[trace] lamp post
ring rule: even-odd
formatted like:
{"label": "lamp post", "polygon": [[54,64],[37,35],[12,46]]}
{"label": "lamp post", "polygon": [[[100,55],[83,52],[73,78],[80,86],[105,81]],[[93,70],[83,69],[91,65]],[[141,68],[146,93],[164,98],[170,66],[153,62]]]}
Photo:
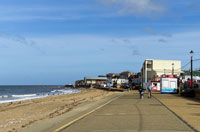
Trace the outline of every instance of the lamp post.
{"label": "lamp post", "polygon": [[191,88],[193,88],[193,53],[194,53],[191,49],[190,53],[191,57]]}
{"label": "lamp post", "polygon": [[172,75],[174,75],[174,63],[172,63]]}

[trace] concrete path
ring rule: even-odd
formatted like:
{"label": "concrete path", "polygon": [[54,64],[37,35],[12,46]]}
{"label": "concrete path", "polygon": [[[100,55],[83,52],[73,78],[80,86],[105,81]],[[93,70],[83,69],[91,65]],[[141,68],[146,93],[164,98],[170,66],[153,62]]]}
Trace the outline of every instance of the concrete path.
{"label": "concrete path", "polygon": [[128,93],[124,94],[115,100],[107,104],[101,108],[90,114],[81,119],[74,120],[74,122],[61,131],[65,132],[190,132],[194,131],[175,115],[170,111],[156,99],[154,98],[149,99],[145,98],[141,100],[137,94],[132,94]]}

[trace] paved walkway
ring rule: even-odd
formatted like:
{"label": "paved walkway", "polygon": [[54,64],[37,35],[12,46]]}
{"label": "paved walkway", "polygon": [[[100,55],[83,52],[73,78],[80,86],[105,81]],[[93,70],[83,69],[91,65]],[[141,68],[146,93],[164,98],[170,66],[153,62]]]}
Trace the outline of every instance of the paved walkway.
{"label": "paved walkway", "polygon": [[139,95],[127,93],[128,94],[124,94],[115,100],[106,105],[94,112],[86,116],[86,117],[75,122],[62,131],[66,132],[190,132],[194,131],[181,120],[156,99],[155,98],[147,99],[149,98],[139,99]]}

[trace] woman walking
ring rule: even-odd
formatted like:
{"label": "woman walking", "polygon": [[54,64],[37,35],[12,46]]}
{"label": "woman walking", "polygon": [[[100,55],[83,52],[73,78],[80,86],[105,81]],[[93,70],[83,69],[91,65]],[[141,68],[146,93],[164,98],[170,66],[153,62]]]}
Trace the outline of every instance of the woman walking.
{"label": "woman walking", "polygon": [[152,96],[152,86],[149,84],[148,88],[147,86],[148,92],[148,98],[151,98]]}

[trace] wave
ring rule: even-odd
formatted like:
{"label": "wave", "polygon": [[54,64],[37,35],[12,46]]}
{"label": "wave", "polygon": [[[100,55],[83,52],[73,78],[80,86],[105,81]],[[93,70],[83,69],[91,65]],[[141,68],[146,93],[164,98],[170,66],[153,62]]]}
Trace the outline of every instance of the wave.
{"label": "wave", "polygon": [[13,102],[27,100],[33,99],[46,97],[50,96],[54,96],[64,94],[71,94],[80,92],[82,90],[74,89],[61,89],[59,90],[53,90],[48,92],[35,94],[29,94],[13,95],[1,95],[0,98],[0,104],[3,103]]}
{"label": "wave", "polygon": [[37,96],[37,94],[25,94],[23,95],[12,95],[12,97],[19,98],[30,97]]}
{"label": "wave", "polygon": [[74,89],[62,89],[58,90],[54,90],[50,92],[53,93],[57,93],[57,94],[61,93],[66,94],[70,94],[80,92],[80,90]]}
{"label": "wave", "polygon": [[53,90],[50,92],[54,93],[58,90]]}
{"label": "wave", "polygon": [[57,90],[57,91],[65,94],[69,94],[76,93],[80,92],[80,90],[74,89],[69,89],[71,90],[67,89],[62,89],[64,90]]}
{"label": "wave", "polygon": [[5,103],[14,102],[27,100],[34,99],[48,97],[46,96],[33,96],[35,97],[31,96],[33,97],[20,98],[16,99],[12,99],[4,100],[0,101],[0,104]]}
{"label": "wave", "polygon": [[0,98],[7,98],[11,96],[8,95],[4,95],[0,96]]}

